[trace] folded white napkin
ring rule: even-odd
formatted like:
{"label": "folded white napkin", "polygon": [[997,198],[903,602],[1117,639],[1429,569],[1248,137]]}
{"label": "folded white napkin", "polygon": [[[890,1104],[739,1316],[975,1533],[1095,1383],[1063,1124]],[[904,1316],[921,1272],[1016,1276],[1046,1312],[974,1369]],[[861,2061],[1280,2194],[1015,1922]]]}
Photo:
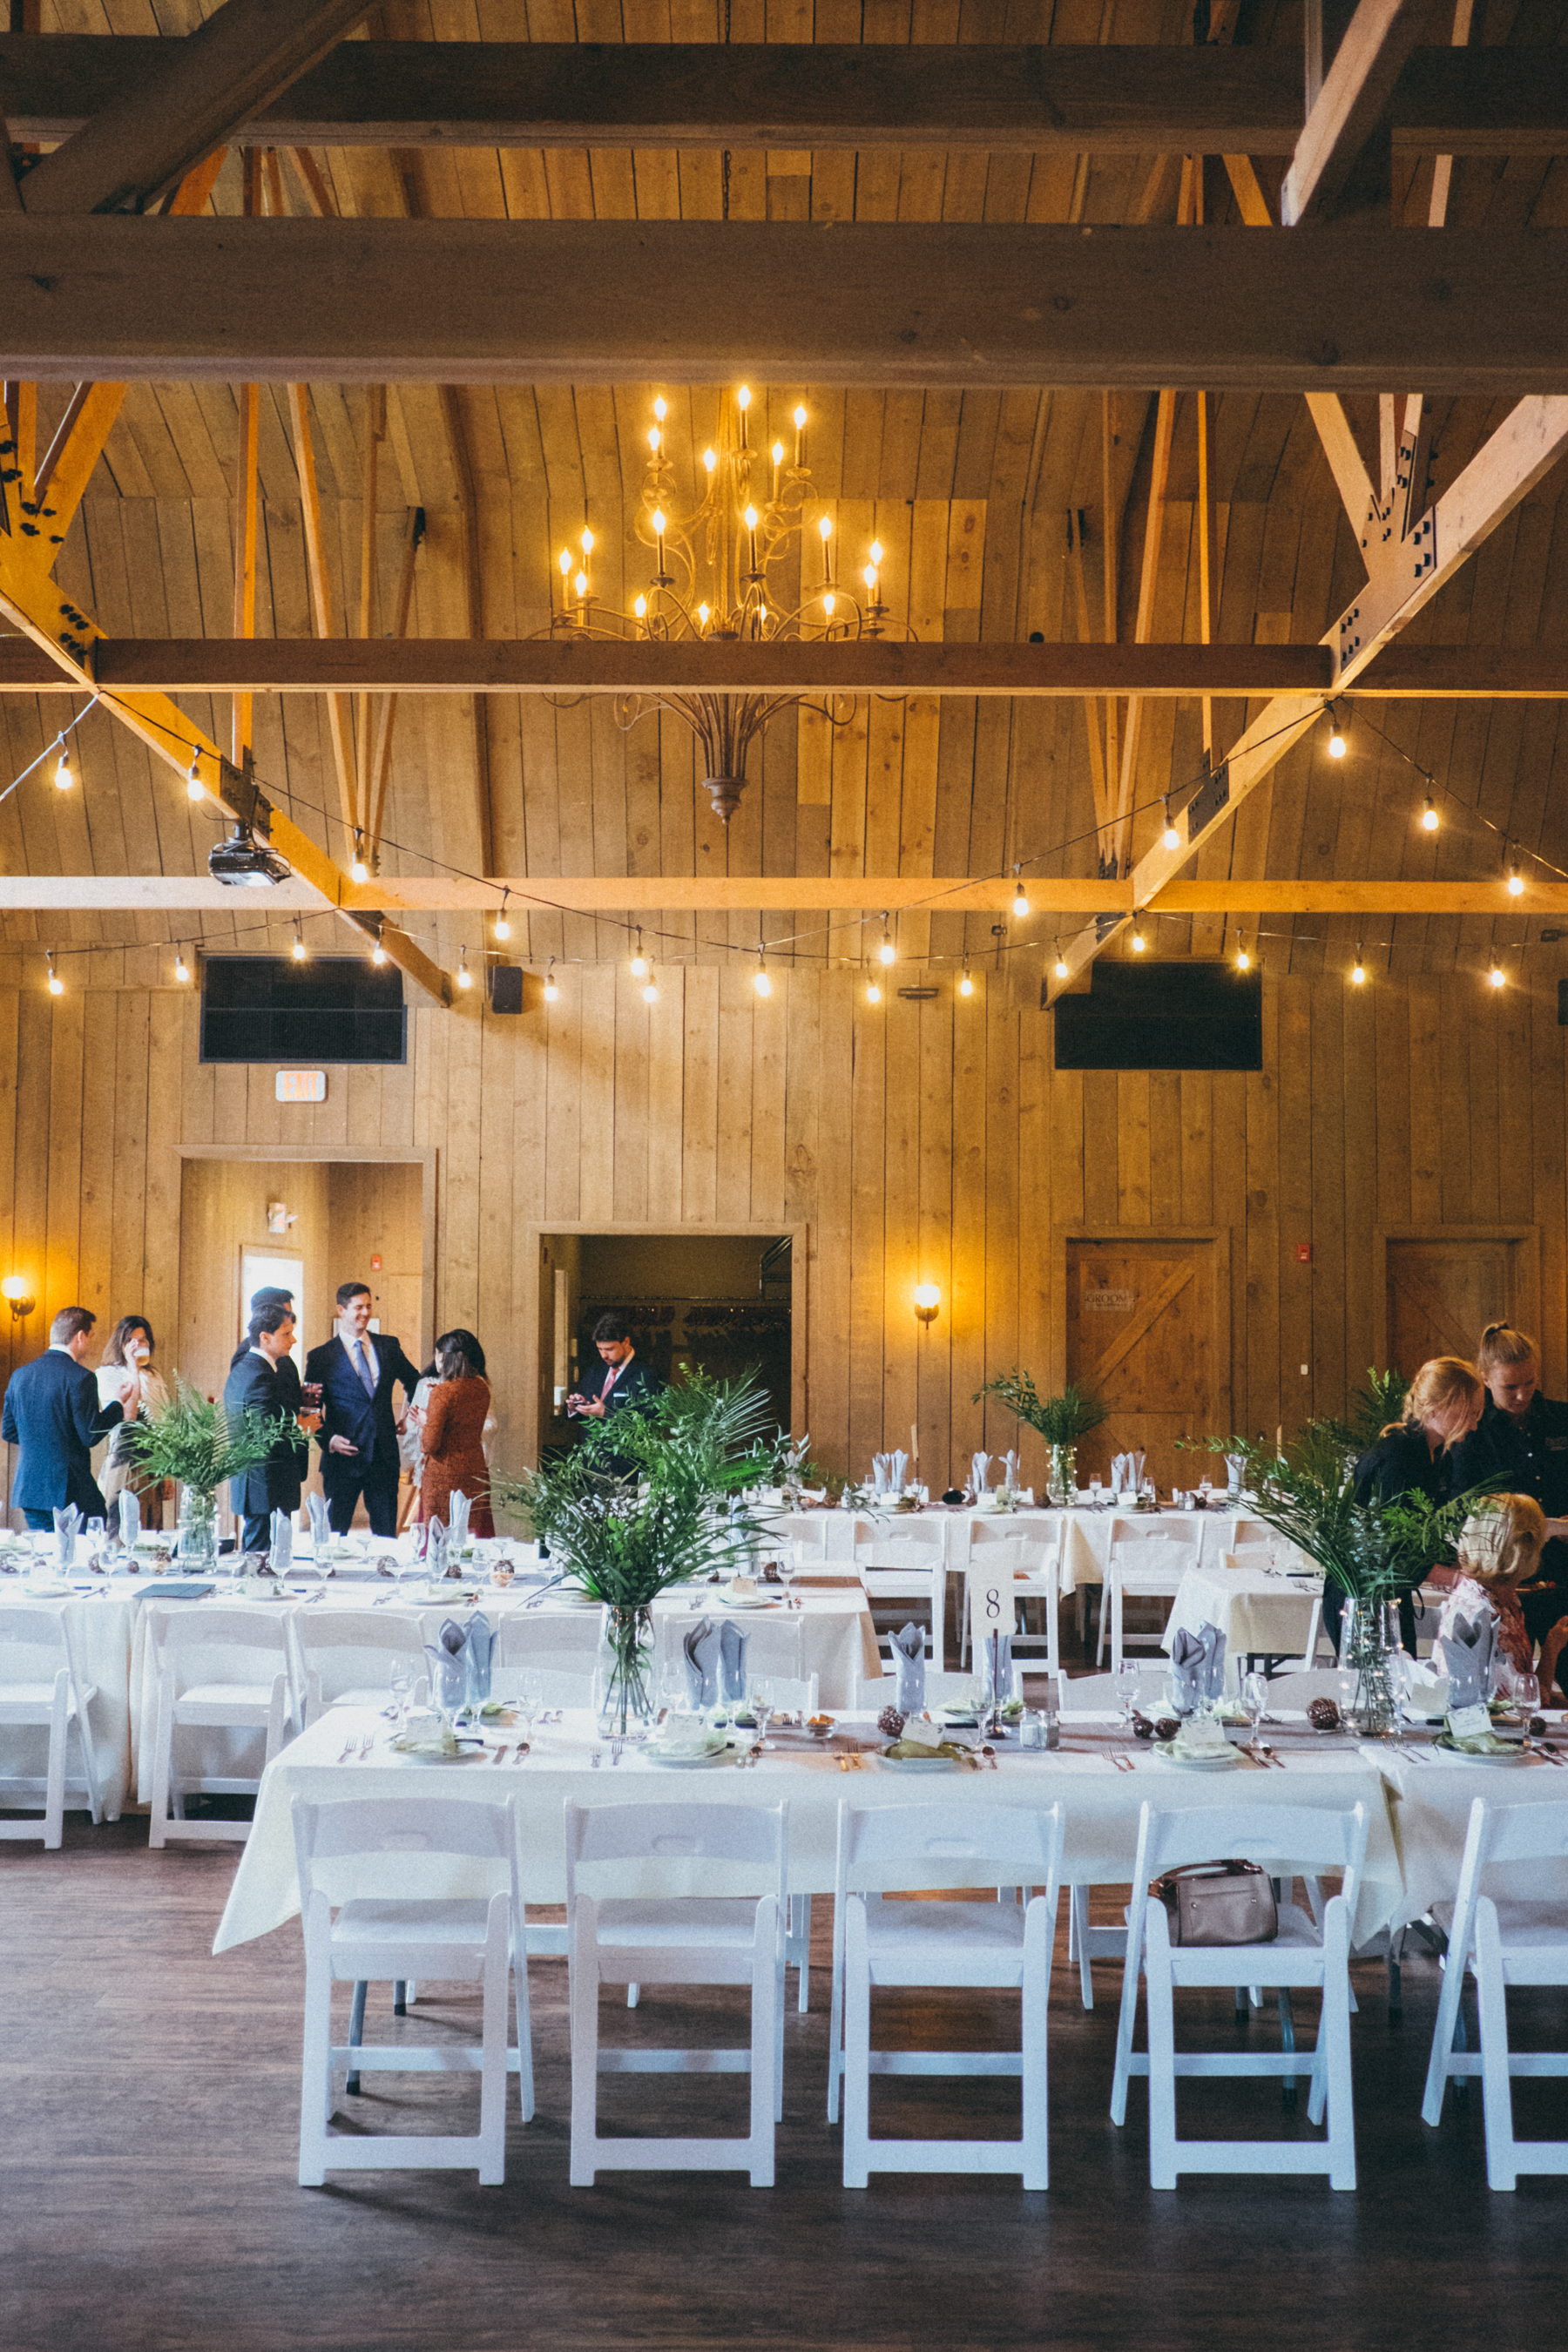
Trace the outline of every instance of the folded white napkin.
{"label": "folded white napkin", "polygon": [[270,1517],[270,1542],[268,1562],[275,1575],[281,1578],[291,1565],[293,1531],[291,1515],[281,1509],[274,1509]]}
{"label": "folded white napkin", "polygon": [[889,1457],[889,1481],[891,1491],[896,1495],[902,1495],[907,1476],[910,1458],[906,1452],[895,1451]]}
{"label": "folded white napkin", "polygon": [[53,1515],[57,1541],[58,1565],[63,1570],[74,1565],[77,1537],[82,1523],[82,1514],[78,1507],[72,1505],[55,1509]]}
{"label": "folded white napkin", "polygon": [[907,1717],[924,1709],[926,1681],[925,1634],[922,1627],[911,1622],[890,1636],[897,1685],[896,1705],[899,1711]]}
{"label": "folded white napkin", "polygon": [[128,1488],[121,1491],[119,1500],[120,1532],[121,1544],[128,1550],[132,1550],[141,1531],[140,1502],[136,1495]]}
{"label": "folded white napkin", "polygon": [[471,1500],[458,1489],[449,1496],[449,1517],[448,1535],[449,1555],[459,1559],[467,1540]]}
{"label": "folded white napkin", "polygon": [[719,1698],[719,1672],[721,1657],[720,1629],[705,1617],[685,1633],[683,1640],[684,1663],[692,1708],[699,1710],[717,1705]]}
{"label": "folded white napkin", "polygon": [[437,1519],[429,1521],[426,1554],[426,1566],[432,1580],[443,1579],[447,1574],[448,1542],[447,1526]]}
{"label": "folded white napkin", "polygon": [[328,1511],[324,1496],[312,1493],[306,1497],[314,1553],[318,1560],[324,1560],[331,1540],[331,1529]]}
{"label": "folded white napkin", "polygon": [[1009,1491],[1016,1491],[1018,1484],[1019,1455],[1016,1451],[1008,1451],[1004,1457],[1004,1471],[1003,1485]]}
{"label": "folded white napkin", "polygon": [[985,1490],[988,1473],[992,1456],[986,1452],[976,1452],[972,1458],[971,1482],[972,1491],[977,1499]]}

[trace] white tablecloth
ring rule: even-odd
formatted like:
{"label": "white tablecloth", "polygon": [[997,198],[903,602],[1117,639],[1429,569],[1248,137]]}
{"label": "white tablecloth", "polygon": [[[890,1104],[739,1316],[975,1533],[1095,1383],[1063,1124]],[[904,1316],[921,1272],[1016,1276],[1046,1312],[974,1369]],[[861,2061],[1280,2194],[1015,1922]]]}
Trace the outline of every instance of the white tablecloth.
{"label": "white tablecloth", "polygon": [[1086,1495],[1079,1507],[1069,1509],[1026,1506],[1014,1512],[936,1507],[917,1514],[820,1511],[798,1515],[795,1522],[805,1541],[824,1543],[828,1564],[853,1561],[857,1534],[881,1543],[939,1527],[949,1570],[960,1573],[968,1561],[974,1537],[1023,1537],[1059,1548],[1060,1585],[1064,1595],[1084,1586],[1102,1584],[1108,1564],[1112,1525],[1118,1517],[1133,1518],[1140,1529],[1192,1544],[1197,1560],[1215,1559],[1229,1544],[1238,1514],[1217,1508],[1191,1512],[1162,1509],[1157,1513],[1119,1512],[1108,1503],[1096,1510]]}
{"label": "white tablecloth", "polygon": [[[977,1808],[1062,1803],[1066,1812],[1065,1874],[1073,1883],[1126,1885],[1134,1861],[1141,1803],[1189,1811],[1247,1804],[1342,1808],[1363,1801],[1371,1813],[1367,1868],[1354,1933],[1361,1942],[1403,1912],[1405,1897],[1380,1764],[1346,1743],[1294,1756],[1287,1771],[1256,1769],[1215,1774],[1173,1768],[1144,1755],[1130,1775],[1110,1763],[1110,1746],[1126,1744],[1104,1727],[1072,1726],[1063,1752],[1004,1755],[996,1770],[908,1775],[872,1754],[858,1771],[844,1773],[832,1756],[795,1748],[742,1771],[733,1759],[679,1771],[658,1766],[630,1747],[616,1769],[584,1715],[538,1735],[533,1752],[521,1763],[426,1764],[393,1758],[383,1745],[365,1762],[338,1763],[349,1727],[374,1730],[384,1743],[388,1727],[378,1716],[344,1707],[324,1717],[269,1767],[213,1948],[219,1953],[286,1923],[299,1909],[291,1816],[292,1801],[441,1794],[492,1801],[514,1797],[524,1819],[525,1900],[557,1904],[564,1898],[563,1805],[568,1795],[580,1803],[681,1802],[764,1804],[788,1801],[791,1890],[821,1894],[833,1888],[837,1807],[958,1801]],[[721,1873],[705,1864],[700,1889],[662,1861],[627,1877],[627,1892],[727,1892]],[[461,1864],[433,1865],[419,1893],[463,1893]],[[951,1885],[952,1864],[900,1869],[898,1884]],[[330,1884],[335,1898],[357,1891],[348,1873]],[[595,1744],[603,1751],[599,1769],[589,1761]],[[869,1738],[868,1717],[853,1727]]]}
{"label": "white tablecloth", "polygon": [[[97,1686],[87,1708],[107,1818],[117,1820],[129,1798],[132,1752],[128,1667],[132,1644],[133,1603],[124,1583],[116,1591],[77,1600],[33,1598],[22,1589],[19,1576],[0,1578],[0,1601],[67,1624],[81,1683]],[[42,1779],[47,1743],[47,1730],[8,1726],[0,1734],[0,1778]],[[74,1738],[68,1749],[68,1786],[80,1772]]]}
{"label": "white tablecloth", "polygon": [[1227,1569],[1217,1562],[1187,1570],[1178,1587],[1162,1644],[1168,1654],[1178,1627],[1195,1633],[1205,1622],[1215,1626],[1226,1636],[1228,1662],[1248,1654],[1300,1657],[1311,1626],[1314,1603],[1321,1601],[1321,1580],[1296,1582],[1253,1569]]}

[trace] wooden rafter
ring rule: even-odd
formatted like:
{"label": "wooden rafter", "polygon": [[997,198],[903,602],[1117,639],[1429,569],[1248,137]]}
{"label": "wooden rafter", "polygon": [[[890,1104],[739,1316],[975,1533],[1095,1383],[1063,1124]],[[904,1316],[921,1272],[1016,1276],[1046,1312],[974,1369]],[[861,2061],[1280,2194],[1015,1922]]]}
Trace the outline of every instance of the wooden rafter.
{"label": "wooden rafter", "polygon": [[1389,102],[1401,70],[1415,48],[1436,29],[1444,0],[1359,0],[1299,138],[1281,190],[1281,215],[1286,226],[1327,217]]}
{"label": "wooden rafter", "polygon": [[1267,391],[1371,391],[1418,382],[1434,396],[1558,390],[1565,372],[1558,326],[1568,231],[1447,228],[1424,246],[1415,269],[1407,229],[1339,227],[1332,239],[1283,233],[1267,239],[1237,230],[849,222],[832,230],[796,223],[642,221],[16,219],[0,217],[0,273],[16,373],[73,378],[545,383],[714,383],[742,362],[764,381],[900,387],[1039,385]]}

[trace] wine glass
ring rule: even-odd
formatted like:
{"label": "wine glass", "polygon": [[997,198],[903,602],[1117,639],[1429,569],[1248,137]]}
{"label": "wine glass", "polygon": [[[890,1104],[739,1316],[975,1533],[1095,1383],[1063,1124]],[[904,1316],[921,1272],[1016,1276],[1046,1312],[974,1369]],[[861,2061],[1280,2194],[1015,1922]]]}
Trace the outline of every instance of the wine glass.
{"label": "wine glass", "polygon": [[1099,1473],[1092,1473],[1089,1479],[1089,1487],[1090,1508],[1097,1511],[1101,1507],[1101,1480]]}
{"label": "wine glass", "polygon": [[793,1541],[782,1546],[776,1563],[778,1580],[784,1591],[786,1609],[791,1605],[791,1591],[799,1563],[799,1546]]}
{"label": "wine glass", "polygon": [[1255,1745],[1262,1723],[1267,1714],[1268,1696],[1265,1676],[1253,1670],[1242,1678],[1239,1695],[1241,1706]]}
{"label": "wine glass", "polygon": [[751,1707],[755,1718],[757,1746],[765,1747],[767,1731],[775,1707],[775,1694],[773,1683],[766,1677],[753,1677],[751,1682],[750,1693]]}
{"label": "wine glass", "polygon": [[1539,1678],[1533,1671],[1515,1668],[1512,1678],[1512,1696],[1515,1706],[1527,1727],[1531,1718],[1538,1712],[1541,1703],[1541,1686]]}
{"label": "wine glass", "polygon": [[1141,1681],[1141,1672],[1137,1664],[1124,1660],[1116,1671],[1115,1688],[1124,1724],[1131,1729],[1133,1716],[1136,1710]]}
{"label": "wine glass", "polygon": [[418,1675],[415,1661],[411,1658],[400,1658],[395,1661],[390,1677],[390,1689],[395,1711],[395,1735],[405,1735]]}
{"label": "wine glass", "polygon": [[526,1745],[531,1746],[534,1727],[542,1708],[542,1686],[538,1671],[529,1671],[522,1675],[519,1685],[518,1708],[522,1719]]}

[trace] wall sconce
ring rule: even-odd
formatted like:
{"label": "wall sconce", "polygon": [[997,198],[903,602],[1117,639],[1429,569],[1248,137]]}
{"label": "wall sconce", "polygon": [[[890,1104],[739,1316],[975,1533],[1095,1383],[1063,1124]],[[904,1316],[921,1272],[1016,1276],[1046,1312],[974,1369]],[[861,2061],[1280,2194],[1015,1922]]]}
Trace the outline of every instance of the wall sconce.
{"label": "wall sconce", "polygon": [[21,1319],[33,1311],[36,1302],[27,1286],[26,1278],[13,1275],[0,1282],[0,1293],[9,1303],[14,1319]]}
{"label": "wall sconce", "polygon": [[920,1285],[913,1292],[914,1311],[918,1318],[928,1328],[938,1313],[941,1301],[940,1288],[934,1285]]}

